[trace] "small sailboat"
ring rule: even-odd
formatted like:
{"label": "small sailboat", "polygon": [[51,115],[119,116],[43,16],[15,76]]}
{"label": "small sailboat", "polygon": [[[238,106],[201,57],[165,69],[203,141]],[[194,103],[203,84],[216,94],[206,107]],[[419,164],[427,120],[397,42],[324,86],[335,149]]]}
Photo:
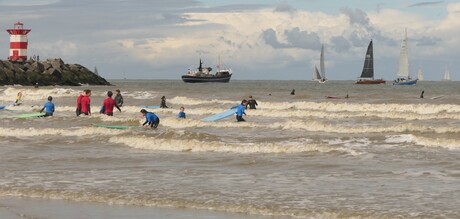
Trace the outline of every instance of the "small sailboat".
{"label": "small sailboat", "polygon": [[362,73],[358,80],[354,83],[357,84],[385,84],[385,80],[381,79],[374,79],[374,69],[373,64],[374,66],[373,57],[373,44],[372,40],[371,40],[368,46],[366,54],[363,68]]}
{"label": "small sailboat", "polygon": [[424,80],[423,73],[422,74],[422,70],[420,67],[417,74],[417,79],[420,81]]}
{"label": "small sailboat", "polygon": [[451,81],[451,78],[449,69],[446,69],[444,75],[443,79],[441,80],[444,81]]}
{"label": "small sailboat", "polygon": [[322,44],[320,58],[320,73],[318,70],[316,64],[314,67],[313,76],[313,80],[315,80],[321,83],[325,83],[327,80],[326,76],[325,75],[325,71],[324,54],[324,44]]}
{"label": "small sailboat", "polygon": [[397,75],[397,79],[393,82],[393,85],[412,85],[416,84],[418,79],[412,79],[409,74],[409,62],[408,58],[407,37],[407,30],[406,28],[404,38],[402,41],[400,55],[399,63],[399,67]]}

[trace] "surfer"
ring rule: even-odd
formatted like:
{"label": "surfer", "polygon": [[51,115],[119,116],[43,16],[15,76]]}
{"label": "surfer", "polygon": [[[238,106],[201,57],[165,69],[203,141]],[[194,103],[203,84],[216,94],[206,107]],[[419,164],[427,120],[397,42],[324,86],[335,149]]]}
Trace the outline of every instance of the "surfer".
{"label": "surfer", "polygon": [[240,105],[236,106],[237,111],[236,114],[236,118],[238,122],[246,121],[243,118],[243,114],[245,115],[247,114],[243,111],[245,111],[247,104],[248,106],[248,101],[244,99],[243,99]]}
{"label": "surfer", "polygon": [[248,105],[249,107],[249,109],[256,109],[256,105],[257,107],[258,105],[255,99],[254,100],[252,96],[253,95],[249,96],[248,103],[246,107],[246,109]]}
{"label": "surfer", "polygon": [[53,100],[52,96],[50,96],[46,99],[48,99],[48,102],[44,104],[44,106],[40,111],[41,114],[45,109],[45,116],[53,116],[54,110],[55,112],[55,106],[53,102],[52,104],[52,98]]}
{"label": "surfer", "polygon": [[290,94],[293,95],[295,95],[295,89],[293,89]]}
{"label": "surfer", "polygon": [[91,91],[91,90],[87,89],[89,90],[85,90],[85,94],[81,99],[81,108],[80,110],[81,114],[90,115],[91,115],[90,101]]}
{"label": "surfer", "polygon": [[84,91],[80,93],[79,97],[77,99],[76,114],[76,116],[79,116],[81,113],[81,99],[84,98],[82,97],[86,95],[86,90],[84,90]]}
{"label": "surfer", "polygon": [[159,117],[155,114],[151,112],[149,112],[144,109],[143,109],[139,112],[141,112],[142,116],[146,118],[146,121],[141,125],[146,128],[150,126],[152,128],[157,128],[160,122],[160,121]]}
{"label": "surfer", "polygon": [[422,91],[420,97],[420,98],[424,98],[424,91]]}
{"label": "surfer", "polygon": [[19,106],[22,102],[22,92],[18,92],[16,97],[15,104],[15,105]]}
{"label": "surfer", "polygon": [[186,119],[186,115],[184,111],[185,109],[182,105],[180,108],[180,112],[178,114],[178,118],[181,118]]}
{"label": "surfer", "polygon": [[121,110],[119,106],[117,105],[116,101],[112,99],[113,94],[112,91],[108,91],[107,94],[108,97],[103,101],[103,114],[106,114],[108,116],[113,116],[113,108],[116,107],[121,113]]}
{"label": "surfer", "polygon": [[115,100],[116,104],[120,107],[122,107],[123,103],[123,98],[119,89],[117,89],[116,92]]}
{"label": "surfer", "polygon": [[161,108],[168,108],[168,106],[166,106],[166,100],[165,96],[162,96],[161,101],[160,109]]}

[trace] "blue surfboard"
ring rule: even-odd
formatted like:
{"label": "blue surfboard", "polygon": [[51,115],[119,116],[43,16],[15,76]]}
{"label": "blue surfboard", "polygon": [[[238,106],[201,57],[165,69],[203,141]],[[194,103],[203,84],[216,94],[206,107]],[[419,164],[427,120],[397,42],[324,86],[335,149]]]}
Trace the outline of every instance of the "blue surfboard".
{"label": "blue surfboard", "polygon": [[145,105],[142,105],[139,107],[144,108],[157,109],[161,107],[157,105],[155,105],[149,106]]}
{"label": "blue surfboard", "polygon": [[7,106],[0,106],[0,109],[3,109]]}
{"label": "blue surfboard", "polygon": [[237,109],[235,108],[233,109],[231,109],[215,115],[201,119],[203,121],[215,121],[220,120],[235,114],[237,111]]}

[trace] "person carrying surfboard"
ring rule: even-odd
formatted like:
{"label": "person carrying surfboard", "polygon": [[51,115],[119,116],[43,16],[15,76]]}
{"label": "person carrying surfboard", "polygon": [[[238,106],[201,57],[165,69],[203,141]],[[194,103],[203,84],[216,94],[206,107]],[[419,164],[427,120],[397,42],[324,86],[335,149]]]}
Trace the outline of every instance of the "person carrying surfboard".
{"label": "person carrying surfboard", "polygon": [[240,105],[237,105],[236,108],[237,109],[236,116],[237,122],[241,122],[246,120],[243,119],[243,114],[246,115],[246,113],[244,112],[248,103],[249,102],[245,99],[243,99]]}
{"label": "person carrying surfboard", "polygon": [[113,93],[112,91],[108,91],[107,94],[108,97],[103,101],[103,114],[107,115],[108,116],[113,116],[113,108],[116,107],[121,113],[121,109],[120,108],[115,101],[115,100],[112,99]]}
{"label": "person carrying surfboard", "polygon": [[146,128],[148,127],[155,128],[153,129],[157,128],[160,122],[160,120],[158,116],[155,113],[149,112],[144,109],[143,109],[139,112],[141,112],[142,116],[146,118],[146,120],[142,125],[142,127]]}
{"label": "person carrying surfboard", "polygon": [[52,96],[50,96],[46,99],[48,99],[48,102],[44,104],[44,106],[40,111],[41,114],[45,109],[45,117],[48,116],[53,116],[54,110],[55,112],[55,106],[53,102],[52,104],[52,98],[53,100]]}

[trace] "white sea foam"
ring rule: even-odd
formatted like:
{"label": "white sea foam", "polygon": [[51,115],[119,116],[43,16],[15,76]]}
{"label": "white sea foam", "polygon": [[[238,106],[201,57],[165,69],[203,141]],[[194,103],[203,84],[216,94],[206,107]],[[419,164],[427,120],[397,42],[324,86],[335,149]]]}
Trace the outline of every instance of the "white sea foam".
{"label": "white sea foam", "polygon": [[427,147],[438,147],[448,149],[460,149],[460,140],[455,139],[439,138],[433,138],[423,137],[411,134],[405,134],[401,135],[390,135],[386,136],[385,142],[394,144],[409,143]]}
{"label": "white sea foam", "polygon": [[10,102],[13,103],[16,99],[18,92],[22,92],[22,101],[31,100],[46,100],[48,96],[59,97],[70,97],[74,96],[77,97],[81,91],[72,89],[62,88],[50,88],[52,89],[33,88],[33,89],[21,87],[9,87],[3,91],[3,95],[0,95],[0,101]]}
{"label": "white sea foam", "polygon": [[359,154],[352,150],[343,148],[324,145],[306,143],[292,142],[268,143],[227,143],[215,141],[203,141],[192,139],[183,140],[171,139],[160,139],[155,137],[138,136],[134,137],[111,137],[109,141],[113,143],[124,144],[130,147],[148,150],[173,151],[213,152],[221,152],[244,153],[290,153],[315,152],[324,152],[324,153],[336,151],[354,154]]}
{"label": "white sea foam", "polygon": [[41,136],[48,135],[71,136],[75,136],[104,135],[111,136],[109,135],[119,134],[127,132],[127,130],[119,130],[109,129],[94,127],[88,127],[76,129],[69,129],[47,128],[4,128],[0,127],[0,136],[5,137],[26,137]]}
{"label": "white sea foam", "polygon": [[192,98],[180,96],[176,96],[176,97],[169,99],[168,101],[173,104],[182,105],[208,105],[212,104],[214,106],[217,104],[229,104],[238,105],[239,103],[238,101],[224,100],[212,99],[214,100],[205,100]]}

